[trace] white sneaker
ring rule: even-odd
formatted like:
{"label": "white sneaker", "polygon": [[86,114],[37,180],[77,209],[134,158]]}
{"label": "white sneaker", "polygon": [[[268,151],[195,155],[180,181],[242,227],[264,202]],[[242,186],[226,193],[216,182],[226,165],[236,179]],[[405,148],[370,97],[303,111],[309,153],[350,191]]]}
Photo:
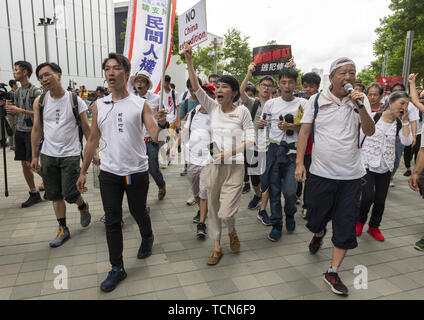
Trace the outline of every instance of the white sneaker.
{"label": "white sneaker", "polygon": [[307,209],[305,208],[303,208],[301,214],[302,218],[305,219],[306,219]]}
{"label": "white sneaker", "polygon": [[186,203],[188,206],[192,206],[196,204],[196,200],[195,200],[194,196],[191,196],[186,202]]}
{"label": "white sneaker", "polygon": [[395,185],[393,181],[390,182],[390,187],[395,187]]}

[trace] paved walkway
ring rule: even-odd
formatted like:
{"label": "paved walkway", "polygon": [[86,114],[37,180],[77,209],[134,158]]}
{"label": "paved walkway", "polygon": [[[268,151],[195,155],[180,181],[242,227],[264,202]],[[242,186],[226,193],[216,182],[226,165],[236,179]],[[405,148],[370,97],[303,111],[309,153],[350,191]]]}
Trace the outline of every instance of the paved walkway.
{"label": "paved walkway", "polygon": [[[157,187],[152,183],[148,200],[155,237],[153,255],[145,261],[137,260],[136,256],[140,241],[139,233],[125,203],[124,220],[124,262],[129,277],[113,292],[105,295],[98,287],[110,268],[104,226],[99,220],[103,214],[99,191],[93,187],[93,173],[89,177],[89,192],[84,196],[89,203],[93,218],[92,224],[86,230],[80,226],[78,208],[68,206],[67,219],[72,238],[60,248],[50,249],[48,243],[57,233],[57,223],[50,203],[44,202],[27,209],[21,209],[20,204],[27,199],[28,194],[19,163],[12,161],[13,155],[9,150],[7,154],[8,162],[10,198],[4,199],[3,162],[0,158],[0,299],[242,299],[333,299],[344,299],[332,294],[322,279],[322,273],[329,267],[331,252],[331,237],[327,235],[323,247],[316,256],[311,256],[307,250],[311,235],[300,216],[296,214],[297,230],[292,234],[287,234],[284,230],[281,242],[273,243],[266,239],[269,229],[260,224],[256,217],[256,212],[245,209],[253,193],[242,196],[241,209],[237,216],[237,229],[241,242],[241,253],[231,254],[227,233],[224,229],[223,245],[224,255],[218,266],[210,267],[205,264],[212,247],[212,240],[200,241],[195,238],[195,225],[190,221],[198,209],[186,206],[185,201],[190,195],[189,185],[186,178],[180,177],[181,166],[175,165],[164,171],[166,177],[168,193],[163,202],[156,201]],[[387,240],[380,244],[365,233],[359,240],[359,247],[349,252],[340,271],[341,278],[350,289],[350,299],[424,299],[424,255],[413,248],[414,243],[424,234],[423,199],[409,190],[402,166],[396,178],[396,188],[391,188],[381,229]],[[368,290],[354,290],[354,267],[362,264],[368,268]],[[55,269],[59,264],[67,267],[69,279],[67,291],[54,289]]]}

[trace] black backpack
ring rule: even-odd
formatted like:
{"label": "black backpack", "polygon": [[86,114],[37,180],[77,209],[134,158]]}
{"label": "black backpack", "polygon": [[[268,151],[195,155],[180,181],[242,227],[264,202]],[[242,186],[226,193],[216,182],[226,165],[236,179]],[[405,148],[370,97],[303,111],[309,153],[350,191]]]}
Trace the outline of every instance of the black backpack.
{"label": "black backpack", "polygon": [[[80,115],[78,111],[78,95],[72,91],[71,95],[71,99],[72,111],[76,120],[76,123],[78,127],[79,131],[79,139],[81,146],[81,158],[83,158],[83,131],[81,125],[81,120]],[[41,151],[41,148],[44,141],[43,122],[43,115],[44,107],[45,93],[43,93],[40,97],[39,101],[39,105],[40,123],[42,130],[39,151]]]}
{"label": "black backpack", "polygon": [[259,107],[261,104],[261,103],[259,99],[255,99],[255,101],[252,109],[251,112],[252,121],[254,121],[256,116],[257,110],[258,112]]}

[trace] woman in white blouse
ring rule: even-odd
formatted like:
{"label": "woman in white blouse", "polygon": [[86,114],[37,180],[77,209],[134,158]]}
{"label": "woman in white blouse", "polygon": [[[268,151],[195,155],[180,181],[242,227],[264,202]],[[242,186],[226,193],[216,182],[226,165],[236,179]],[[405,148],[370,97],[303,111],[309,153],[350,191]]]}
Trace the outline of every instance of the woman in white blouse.
{"label": "woman in white blouse", "polygon": [[366,137],[362,145],[362,154],[363,162],[367,171],[366,182],[362,189],[359,221],[356,227],[357,236],[360,236],[368,217],[368,213],[373,203],[373,208],[369,226],[368,233],[378,241],[384,241],[384,237],[379,229],[384,210],[386,198],[390,182],[390,177],[394,167],[395,155],[395,145],[396,137],[399,136],[401,143],[406,146],[411,145],[413,140],[408,119],[408,111],[409,97],[407,93],[403,91],[392,92],[388,99],[388,108],[382,113],[377,113],[374,117],[376,131],[373,136]]}
{"label": "woman in white blouse", "polygon": [[[240,252],[240,242],[235,227],[235,214],[238,212],[244,177],[244,158],[243,153],[246,148],[253,146],[254,142],[254,128],[250,113],[247,108],[243,106],[238,107],[233,103],[240,98],[239,84],[236,79],[228,75],[222,76],[218,79],[215,92],[216,100],[211,99],[200,86],[192,62],[192,46],[186,45],[184,52],[192,86],[196,96],[200,103],[209,113],[211,122],[211,153],[213,158],[210,164],[205,168],[206,182],[208,190],[208,208],[210,236],[214,241],[214,248],[210,257],[207,262],[208,265],[216,265],[222,257],[221,239],[222,223],[227,224],[230,240],[230,247],[233,252]],[[243,133],[245,131],[245,142],[241,142]]]}

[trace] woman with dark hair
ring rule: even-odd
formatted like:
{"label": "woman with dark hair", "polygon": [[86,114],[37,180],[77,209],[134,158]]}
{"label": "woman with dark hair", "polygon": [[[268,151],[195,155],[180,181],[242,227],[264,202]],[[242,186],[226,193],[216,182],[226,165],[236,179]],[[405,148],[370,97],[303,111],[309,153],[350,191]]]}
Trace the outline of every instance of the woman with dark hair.
{"label": "woman with dark hair", "polygon": [[[184,52],[187,63],[191,84],[200,103],[207,111],[210,116],[211,125],[211,154],[213,159],[205,169],[208,199],[210,236],[214,239],[214,248],[210,257],[207,262],[208,265],[216,265],[222,257],[221,239],[222,223],[227,225],[229,234],[231,251],[240,252],[240,242],[235,227],[235,216],[239,208],[244,175],[244,158],[243,153],[246,148],[253,146],[254,142],[254,128],[250,113],[246,107],[242,106],[238,107],[233,104],[240,98],[240,88],[236,79],[228,75],[221,76],[218,80],[215,93],[217,100],[211,99],[200,86],[192,62],[192,49],[190,45],[186,45]],[[243,133],[245,133],[245,142],[241,142]]]}
{"label": "woman with dark hair", "polygon": [[405,147],[412,144],[412,134],[409,126],[408,115],[408,109],[409,97],[407,93],[402,91],[392,92],[388,99],[388,107],[384,112],[375,114],[374,121],[376,122],[374,135],[366,137],[362,144],[362,156],[363,162],[367,171],[366,179],[366,183],[362,188],[362,193],[359,220],[356,227],[357,236],[360,236],[368,217],[368,212],[373,204],[372,215],[369,224],[368,233],[378,241],[384,241],[384,237],[381,233],[379,229],[384,210],[386,198],[390,182],[390,177],[394,167],[395,157],[395,146],[397,136]]}

